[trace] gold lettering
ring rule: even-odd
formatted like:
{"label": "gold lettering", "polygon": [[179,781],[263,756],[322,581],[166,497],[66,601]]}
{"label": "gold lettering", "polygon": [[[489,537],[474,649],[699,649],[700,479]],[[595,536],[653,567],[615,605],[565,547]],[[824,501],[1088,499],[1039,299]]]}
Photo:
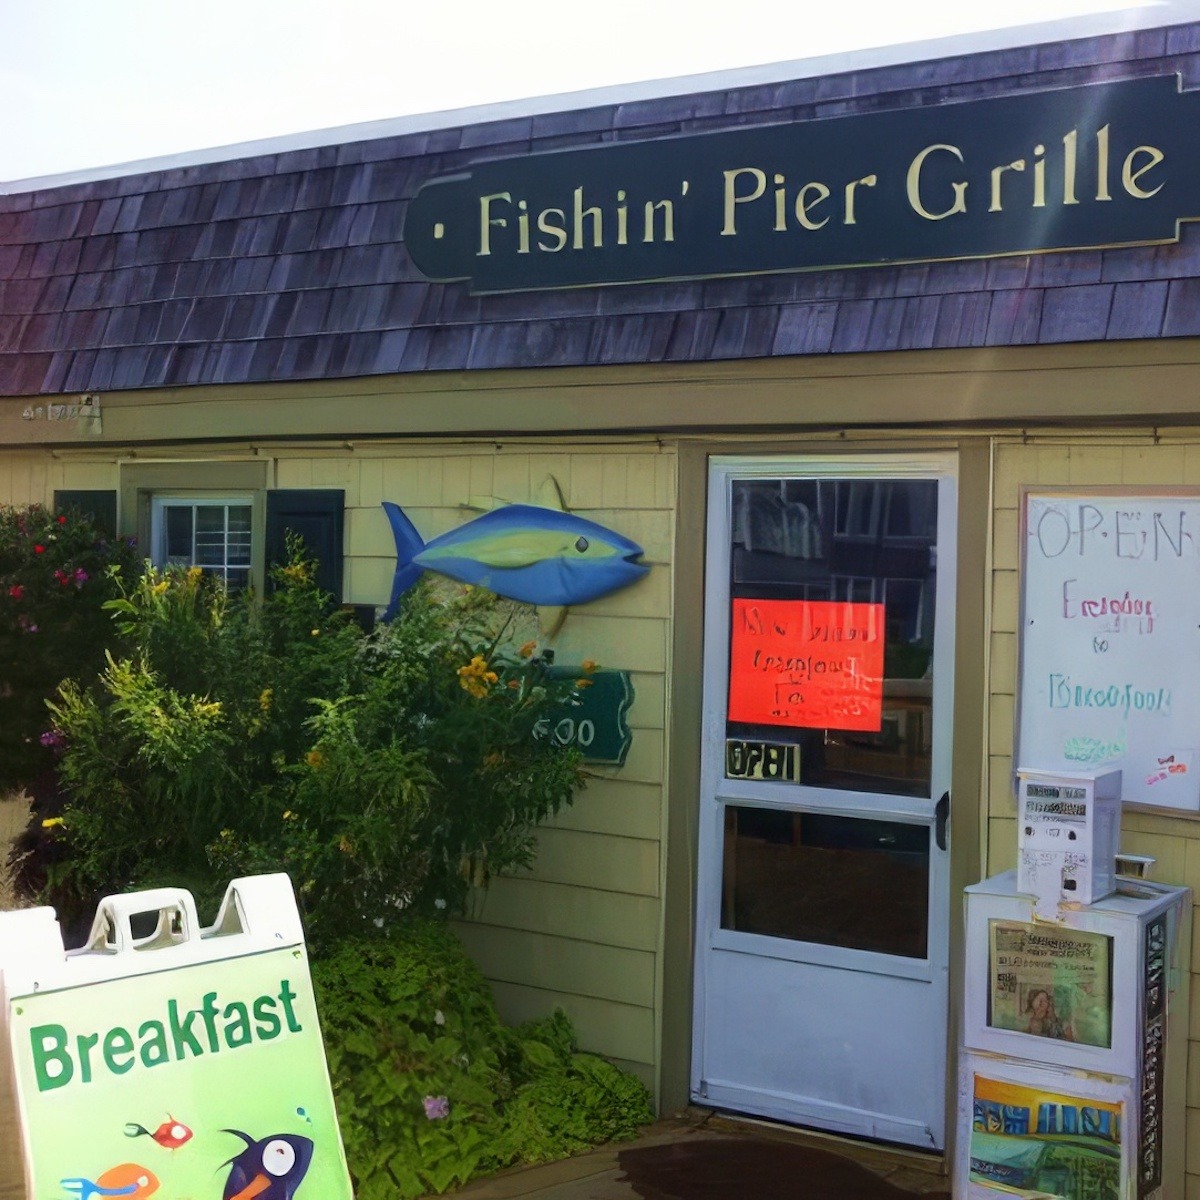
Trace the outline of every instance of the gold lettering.
{"label": "gold lettering", "polygon": [[1078,131],[1073,130],[1063,137],[1064,153],[1063,205],[1074,205],[1079,203],[1075,193],[1077,159]]}
{"label": "gold lettering", "polygon": [[[1128,194],[1137,199],[1149,199],[1162,189],[1163,183],[1148,191],[1138,186],[1137,180],[1144,174],[1166,160],[1163,151],[1151,146],[1143,145],[1137,147],[1129,153],[1124,162],[1122,177],[1123,185]],[[1135,170],[1134,166],[1135,156],[1143,154],[1150,160]]]}
{"label": "gold lettering", "polygon": [[[818,221],[813,221],[808,217],[809,210],[815,207],[829,197],[830,189],[818,180],[804,184],[798,191],[795,203],[795,214],[797,219],[802,226],[810,230],[815,230],[819,229],[828,223],[828,216]],[[815,198],[811,200],[807,199],[809,193],[815,194]]]}
{"label": "gold lettering", "polygon": [[845,187],[845,212],[843,224],[852,225],[856,224],[855,199],[855,193],[858,186],[869,187],[875,187],[877,183],[877,175],[872,174],[850,182]]}
{"label": "gold lettering", "polygon": [[1045,163],[1044,159],[1045,147],[1039,144],[1034,149],[1036,160],[1033,167],[1034,177],[1034,186],[1033,207],[1045,207]]}
{"label": "gold lettering", "polygon": [[502,200],[511,204],[511,193],[505,192],[480,197],[480,246],[476,256],[486,256],[491,254],[490,238],[491,226],[504,227],[508,224],[505,218],[492,218],[490,209],[493,202]]}
{"label": "gold lettering", "polygon": [[935,213],[925,208],[920,195],[921,174],[925,161],[931,153],[940,151],[953,154],[960,162],[964,161],[961,151],[954,146],[943,144],[934,144],[923,149],[913,160],[907,173],[907,193],[910,205],[917,214],[928,220],[941,220],[954,214],[966,212],[965,194],[968,184],[964,181],[956,181],[951,184],[955,197],[953,204],[943,211]]}
{"label": "gold lettering", "polygon": [[1024,172],[1026,164],[1024,159],[1019,159],[1009,164],[997,166],[991,170],[991,201],[988,212],[1002,211],[1003,207],[1001,196],[1001,183],[1002,175],[1008,171]]}
{"label": "gold lettering", "polygon": [[1097,133],[1097,188],[1095,197],[1097,201],[1111,201],[1108,182],[1109,140],[1109,125],[1105,125]]}
{"label": "gold lettering", "polygon": [[[724,224],[721,232],[721,236],[735,236],[737,232],[735,213],[737,205],[754,201],[762,196],[766,188],[766,174],[757,168],[739,168],[724,171]],[[737,191],[737,178],[742,175],[750,175],[754,180],[753,191],[739,195]]]}
{"label": "gold lettering", "polygon": [[657,202],[647,201],[644,208],[644,233],[643,242],[648,243],[655,241],[655,212],[661,210],[664,215],[664,240],[668,242],[674,242],[673,213],[673,203],[670,199]]}
{"label": "gold lettering", "polygon": [[592,248],[601,248],[603,244],[602,229],[602,213],[598,207],[584,208],[583,187],[574,189],[573,198],[573,235],[572,249],[584,249],[584,220],[590,218],[592,225]]}
{"label": "gold lettering", "polygon": [[518,228],[518,254],[528,254],[530,251],[528,202],[522,198],[517,204],[519,215],[517,220]]}
{"label": "gold lettering", "polygon": [[[549,244],[540,238],[537,244],[540,250],[551,252],[561,251],[568,244],[568,237],[565,214],[562,209],[549,208],[544,210],[539,214],[537,223],[539,231],[554,238],[556,244]],[[562,224],[557,226],[550,221],[551,216],[556,216]]]}

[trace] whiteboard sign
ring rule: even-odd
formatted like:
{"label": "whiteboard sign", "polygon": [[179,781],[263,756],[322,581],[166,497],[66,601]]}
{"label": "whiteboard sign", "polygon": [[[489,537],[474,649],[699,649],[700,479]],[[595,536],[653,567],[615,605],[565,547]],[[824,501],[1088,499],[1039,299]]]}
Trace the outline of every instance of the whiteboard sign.
{"label": "whiteboard sign", "polygon": [[1018,723],[1019,762],[1040,770],[1123,770],[1122,802],[1196,811],[1200,806],[1200,495],[1029,493],[1025,499],[1023,527],[1024,559]]}

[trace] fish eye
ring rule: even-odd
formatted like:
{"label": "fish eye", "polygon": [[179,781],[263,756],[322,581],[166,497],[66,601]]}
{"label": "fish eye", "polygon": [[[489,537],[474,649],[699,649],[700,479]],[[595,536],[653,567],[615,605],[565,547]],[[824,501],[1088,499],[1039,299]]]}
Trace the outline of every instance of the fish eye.
{"label": "fish eye", "polygon": [[578,552],[583,553],[588,549],[589,544],[587,538],[581,535],[575,542],[575,548]]}
{"label": "fish eye", "polygon": [[295,1165],[296,1155],[294,1147],[288,1142],[281,1139],[276,1139],[269,1142],[264,1148],[262,1155],[263,1168],[272,1176],[281,1177],[287,1174]]}

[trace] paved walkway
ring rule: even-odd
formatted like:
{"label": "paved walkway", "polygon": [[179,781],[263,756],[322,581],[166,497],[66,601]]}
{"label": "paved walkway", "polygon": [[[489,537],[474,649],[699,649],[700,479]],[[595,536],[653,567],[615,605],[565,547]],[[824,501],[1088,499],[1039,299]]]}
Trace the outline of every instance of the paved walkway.
{"label": "paved walkway", "polygon": [[918,1193],[930,1200],[949,1200],[950,1186],[939,1159],[913,1152],[853,1143],[753,1122],[698,1115],[692,1118],[660,1122],[637,1141],[604,1147],[594,1152],[543,1166],[518,1169],[470,1184],[456,1195],[462,1200],[741,1200],[910,1200]]}

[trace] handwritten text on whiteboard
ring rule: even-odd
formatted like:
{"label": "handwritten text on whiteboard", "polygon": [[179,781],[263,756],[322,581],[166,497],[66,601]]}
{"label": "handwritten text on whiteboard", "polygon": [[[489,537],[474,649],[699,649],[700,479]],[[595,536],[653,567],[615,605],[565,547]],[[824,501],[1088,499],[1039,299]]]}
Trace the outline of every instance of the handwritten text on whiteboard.
{"label": "handwritten text on whiteboard", "polygon": [[1046,769],[1121,768],[1123,802],[1196,810],[1200,805],[1196,772],[1185,769],[1200,749],[1200,674],[1192,667],[1200,653],[1200,495],[1097,491],[1026,494],[1018,754],[1023,766]]}

